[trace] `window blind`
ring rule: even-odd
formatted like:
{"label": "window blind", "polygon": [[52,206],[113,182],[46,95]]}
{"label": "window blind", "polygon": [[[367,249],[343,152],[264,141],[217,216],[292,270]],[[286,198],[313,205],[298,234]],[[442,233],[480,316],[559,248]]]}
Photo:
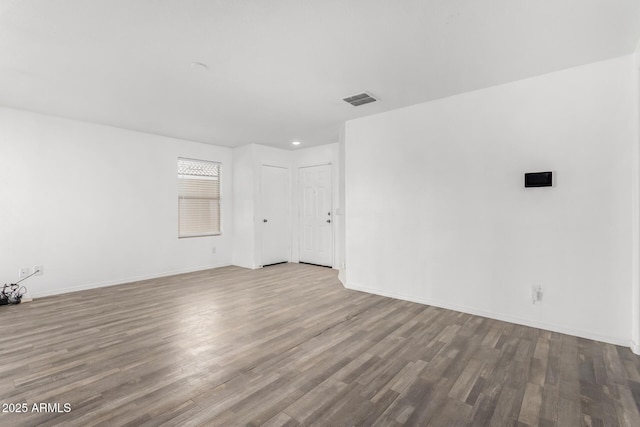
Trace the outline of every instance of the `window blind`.
{"label": "window blind", "polygon": [[192,159],[178,158],[178,197],[179,219],[179,237],[190,237],[220,234],[220,163]]}

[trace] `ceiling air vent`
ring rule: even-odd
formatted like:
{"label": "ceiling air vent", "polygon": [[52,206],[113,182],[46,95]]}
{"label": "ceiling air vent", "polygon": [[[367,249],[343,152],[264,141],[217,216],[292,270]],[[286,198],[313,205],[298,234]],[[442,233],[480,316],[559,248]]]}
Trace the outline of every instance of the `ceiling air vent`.
{"label": "ceiling air vent", "polygon": [[342,99],[346,102],[352,105],[357,107],[358,106],[377,101],[374,97],[367,93],[363,93],[355,95]]}

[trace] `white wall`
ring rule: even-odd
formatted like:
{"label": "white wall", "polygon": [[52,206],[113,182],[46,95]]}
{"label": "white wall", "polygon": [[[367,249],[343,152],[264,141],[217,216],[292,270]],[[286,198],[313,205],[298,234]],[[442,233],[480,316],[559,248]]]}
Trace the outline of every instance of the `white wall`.
{"label": "white wall", "polygon": [[261,258],[262,238],[261,234],[262,220],[260,201],[260,182],[262,165],[277,166],[285,168],[291,171],[291,151],[255,144],[250,144],[233,149],[234,163],[234,198],[236,202],[234,209],[234,237],[233,260],[234,265],[255,269],[262,265]]}
{"label": "white wall", "polygon": [[[261,186],[260,177],[262,165],[276,166],[287,168],[290,174],[291,197],[290,201],[291,223],[290,261],[298,262],[299,234],[299,188],[298,171],[300,167],[328,164],[333,165],[333,196],[334,212],[339,211],[339,195],[338,191],[339,173],[338,144],[330,144],[290,151],[256,144],[250,144],[233,150],[234,176],[234,233],[233,264],[249,268],[258,268],[261,264],[262,237],[261,233],[262,219],[260,202]],[[339,239],[337,235],[341,219],[337,217],[337,224],[334,224],[334,259],[342,258],[338,245]]]}
{"label": "white wall", "polygon": [[631,306],[632,316],[631,348],[636,354],[640,354],[640,42],[639,40],[634,55],[634,67],[633,80],[634,88],[633,92],[636,94],[634,115],[636,122],[635,126],[636,134],[634,139],[633,150],[631,158],[633,175],[632,186],[633,197],[632,202],[632,290]]}
{"label": "white wall", "polygon": [[233,237],[232,264],[247,268],[257,268],[258,264],[255,258],[255,202],[255,169],[252,144],[233,149],[233,192],[234,198],[233,215],[234,219],[233,226]]}
{"label": "white wall", "polygon": [[[33,277],[24,282],[31,296],[39,296],[231,264],[232,196],[231,149],[124,130],[8,109],[0,108],[0,247],[0,277],[3,283],[17,281],[18,268],[44,265],[44,275]],[[181,239],[177,239],[177,193],[176,160],[181,156],[222,162],[222,236]]]}
{"label": "white wall", "polygon": [[[631,338],[632,150],[637,134],[632,55],[346,122],[346,254],[348,287],[626,345]],[[524,189],[523,172],[553,170],[555,183],[552,188]],[[531,301],[531,285],[542,285],[545,299],[534,306]]]}
{"label": "white wall", "polygon": [[[254,256],[257,265],[261,266],[263,264],[262,259],[262,228],[264,224],[262,221],[265,216],[262,212],[261,184],[262,170],[262,165],[274,166],[284,168],[289,171],[289,188],[292,189],[291,166],[291,152],[289,151],[257,144],[253,144],[254,152],[254,167],[255,172],[254,176],[255,180],[254,182],[256,206],[255,225],[255,251]],[[289,248],[289,261],[291,261],[291,229],[288,230]],[[289,196],[288,205],[288,211],[291,219],[291,206],[292,200]]]}
{"label": "white wall", "polygon": [[346,251],[345,234],[346,224],[345,175],[345,127],[344,125],[340,128],[338,147],[338,157],[339,161],[338,172],[338,192],[339,208],[338,212],[340,220],[337,230],[337,250],[339,255],[336,259],[336,264],[339,270],[338,278],[343,284],[347,284],[346,267]]}

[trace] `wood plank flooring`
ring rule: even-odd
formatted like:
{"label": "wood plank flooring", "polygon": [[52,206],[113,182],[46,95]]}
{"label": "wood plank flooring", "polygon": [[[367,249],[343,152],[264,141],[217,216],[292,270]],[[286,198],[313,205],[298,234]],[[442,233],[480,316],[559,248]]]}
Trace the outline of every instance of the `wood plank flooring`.
{"label": "wood plank flooring", "polygon": [[[317,425],[322,426],[537,426],[640,426],[640,359],[626,348],[446,310],[343,289],[332,269],[295,264],[284,264],[253,271],[235,266],[46,298],[18,306],[0,307],[0,404],[26,404],[28,413],[0,413],[1,426],[200,426],[264,425],[269,426]],[[33,412],[33,403],[60,403],[59,411]],[[72,411],[64,413],[63,403],[69,403]]]}

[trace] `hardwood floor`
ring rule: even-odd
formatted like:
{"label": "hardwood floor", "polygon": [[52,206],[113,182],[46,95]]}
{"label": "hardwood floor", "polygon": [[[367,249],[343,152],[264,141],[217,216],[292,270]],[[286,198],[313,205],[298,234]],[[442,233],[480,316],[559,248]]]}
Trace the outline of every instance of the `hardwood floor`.
{"label": "hardwood floor", "polygon": [[[427,306],[343,289],[332,269],[294,264],[285,264],[254,271],[231,267],[46,298],[18,306],[0,307],[0,319],[4,332],[0,337],[0,404],[26,404],[28,413],[0,413],[1,426],[139,426],[254,425],[395,426],[399,425],[548,426],[640,426],[640,360],[630,349]],[[48,407],[49,412],[32,412],[34,403],[60,403],[60,408]],[[64,412],[64,403],[70,404],[71,412]]]}

